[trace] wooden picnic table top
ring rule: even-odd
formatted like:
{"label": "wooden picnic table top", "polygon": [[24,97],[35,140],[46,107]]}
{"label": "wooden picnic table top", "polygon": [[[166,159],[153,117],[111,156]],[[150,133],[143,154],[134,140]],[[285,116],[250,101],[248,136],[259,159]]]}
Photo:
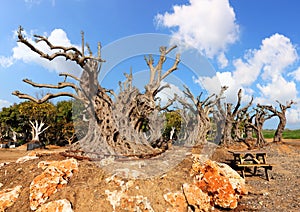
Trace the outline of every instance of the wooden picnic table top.
{"label": "wooden picnic table top", "polygon": [[229,151],[233,154],[234,158],[234,161],[239,164],[249,163],[249,161],[252,161],[253,164],[266,164],[266,153],[265,151],[255,150],[246,150],[242,151]]}
{"label": "wooden picnic table top", "polygon": [[230,153],[235,154],[267,154],[266,151],[256,150],[244,150],[242,151],[229,151]]}

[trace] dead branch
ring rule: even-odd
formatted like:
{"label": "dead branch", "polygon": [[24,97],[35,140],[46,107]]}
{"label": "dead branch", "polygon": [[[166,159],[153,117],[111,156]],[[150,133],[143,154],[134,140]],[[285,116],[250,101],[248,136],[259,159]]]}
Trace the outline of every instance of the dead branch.
{"label": "dead branch", "polygon": [[37,43],[42,41],[46,43],[50,50],[59,50],[58,52],[54,52],[54,53],[50,55],[38,49],[33,45],[24,37],[22,33],[25,30],[20,26],[17,32],[18,34],[18,42],[20,42],[24,44],[29,47],[32,51],[37,53],[38,54],[43,58],[47,59],[50,61],[56,58],[61,56],[66,58],[66,60],[70,60],[75,62],[83,68],[86,63],[88,59],[96,60],[100,62],[106,62],[100,58],[96,58],[92,56],[86,56],[75,47],[71,47],[57,46],[53,45],[48,39],[47,37],[42,36],[38,35],[34,35],[36,44]]}
{"label": "dead branch", "polygon": [[76,95],[72,93],[66,92],[60,92],[55,94],[49,93],[45,95],[45,96],[40,99],[35,98],[27,94],[22,93],[18,91],[14,91],[12,94],[16,96],[21,99],[25,99],[30,100],[37,103],[43,103],[51,99],[62,96],[71,97],[81,101],[85,102],[85,99],[81,98],[80,98]]}
{"label": "dead branch", "polygon": [[72,74],[64,72],[63,73],[59,73],[59,76],[65,76],[65,80],[64,80],[65,82],[67,77],[68,77],[72,78],[77,81],[80,82],[80,79]]}
{"label": "dead branch", "polygon": [[163,65],[166,60],[166,55],[171,51],[177,47],[178,46],[173,46],[168,49],[165,47],[160,47],[160,56],[158,62],[156,66],[154,66],[154,60],[152,54],[147,57],[145,55],[145,60],[147,65],[148,65],[150,71],[150,75],[149,82],[145,87],[147,92],[153,95],[158,93],[157,90],[160,86],[162,80],[164,79],[174,71],[177,70],[178,65],[180,61],[180,55],[178,54],[177,53],[176,58],[171,68],[169,68],[163,75],[162,73]]}
{"label": "dead branch", "polygon": [[75,91],[79,91],[81,89],[73,83],[65,82],[59,82],[58,85],[47,84],[39,83],[32,82],[31,80],[27,79],[23,79],[23,82],[27,83],[33,86],[33,87],[46,88],[56,89],[60,89],[64,88],[69,87],[73,88]]}

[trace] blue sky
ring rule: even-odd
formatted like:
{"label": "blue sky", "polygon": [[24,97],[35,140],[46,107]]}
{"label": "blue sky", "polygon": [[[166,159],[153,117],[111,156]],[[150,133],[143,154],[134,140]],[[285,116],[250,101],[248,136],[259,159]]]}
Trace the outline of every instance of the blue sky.
{"label": "blue sky", "polygon": [[[27,38],[32,40],[32,34],[39,34],[46,35],[59,43],[80,46],[81,42],[80,30],[84,30],[86,39],[95,53],[98,40],[102,43],[105,59],[109,61],[114,61],[122,50],[111,53],[106,53],[123,44],[128,43],[124,59],[117,62],[113,69],[105,78],[103,84],[109,88],[116,88],[115,82],[122,79],[122,72],[128,71],[130,67],[141,72],[137,76],[141,79],[147,78],[142,73],[147,68],[144,63],[143,55],[153,51],[168,42],[179,44],[179,50],[183,55],[187,52],[192,51],[201,54],[206,61],[197,65],[199,69],[191,67],[185,68],[191,64],[196,65],[192,61],[182,61],[180,68],[173,77],[175,84],[181,81],[188,85],[195,94],[204,90],[208,93],[218,92],[219,85],[228,85],[230,89],[225,93],[228,101],[235,102],[237,90],[242,88],[245,102],[249,100],[251,96],[255,96],[255,103],[272,104],[277,107],[276,99],[283,103],[292,99],[299,103],[300,73],[300,67],[299,58],[300,30],[299,26],[300,14],[298,10],[300,4],[299,0],[228,0],[175,0],[171,1],[153,0],[97,0],[12,0],[1,2],[0,15],[0,108],[21,100],[11,94],[15,89],[33,95],[39,91],[21,81],[26,77],[40,83],[56,83],[60,80],[57,73],[64,71],[76,71],[74,64],[64,63],[61,59],[50,64],[33,55],[23,46],[16,42],[15,32],[20,24],[25,29]],[[300,128],[300,104],[296,104],[287,112],[288,128]],[[152,41],[148,33],[155,33],[159,35],[159,39]],[[144,43],[138,43],[134,35],[140,35]],[[138,49],[139,55],[128,53],[130,49]],[[272,120],[267,126],[276,127],[276,120]],[[151,50],[143,50],[144,46],[151,47]],[[166,41],[163,35],[171,40]],[[178,87],[174,86],[173,91]]]}

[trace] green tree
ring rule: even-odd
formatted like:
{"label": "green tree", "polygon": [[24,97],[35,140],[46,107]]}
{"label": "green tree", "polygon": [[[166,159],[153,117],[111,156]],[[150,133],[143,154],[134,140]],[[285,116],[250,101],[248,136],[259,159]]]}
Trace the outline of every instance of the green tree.
{"label": "green tree", "polygon": [[165,126],[163,134],[164,139],[169,140],[171,132],[173,127],[175,127],[175,131],[173,137],[174,138],[176,138],[181,130],[182,119],[179,110],[173,110],[175,111],[166,112],[165,115],[166,119]]}
{"label": "green tree", "polygon": [[55,137],[55,126],[56,108],[52,103],[48,102],[47,102],[40,104],[30,101],[26,101],[19,104],[19,112],[23,119],[25,125],[24,128],[26,133],[30,132],[33,129],[30,125],[30,121],[34,122],[36,121],[45,123],[45,127],[49,127],[49,129],[42,134],[40,138],[43,143],[48,144],[52,142]]}
{"label": "green tree", "polygon": [[75,131],[73,123],[73,112],[72,114],[73,108],[73,102],[72,100],[68,101],[64,100],[65,101],[61,101],[56,104],[56,118],[55,122],[56,126],[55,125],[56,131],[56,144],[65,144],[66,140],[69,143],[75,140]]}
{"label": "green tree", "polygon": [[0,112],[0,133],[1,139],[11,139],[12,137],[12,133],[13,131],[19,133],[24,133],[24,117],[20,114],[19,109],[19,104],[14,104],[9,107],[4,107]]}

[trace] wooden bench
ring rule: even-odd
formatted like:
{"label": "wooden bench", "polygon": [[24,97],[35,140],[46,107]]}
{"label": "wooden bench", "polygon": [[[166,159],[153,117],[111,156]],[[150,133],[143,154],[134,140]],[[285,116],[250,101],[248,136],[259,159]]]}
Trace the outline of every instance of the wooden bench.
{"label": "wooden bench", "polygon": [[245,168],[250,167],[254,167],[254,175],[256,174],[257,170],[257,168],[261,167],[265,169],[265,174],[268,181],[269,181],[269,179],[268,170],[272,170],[273,166],[274,165],[268,164],[236,164],[237,167],[242,168],[242,177],[245,178]]}
{"label": "wooden bench", "polygon": [[273,165],[267,163],[266,160],[266,152],[257,150],[255,151],[251,151],[248,150],[244,151],[228,151],[233,154],[234,158],[234,162],[236,166],[236,167],[241,168],[242,173],[242,177],[245,178],[245,169],[248,168],[254,167],[254,172],[253,174],[255,175],[257,171],[257,168],[264,168],[267,180],[269,181],[269,179],[268,170],[272,170],[273,166]]}

